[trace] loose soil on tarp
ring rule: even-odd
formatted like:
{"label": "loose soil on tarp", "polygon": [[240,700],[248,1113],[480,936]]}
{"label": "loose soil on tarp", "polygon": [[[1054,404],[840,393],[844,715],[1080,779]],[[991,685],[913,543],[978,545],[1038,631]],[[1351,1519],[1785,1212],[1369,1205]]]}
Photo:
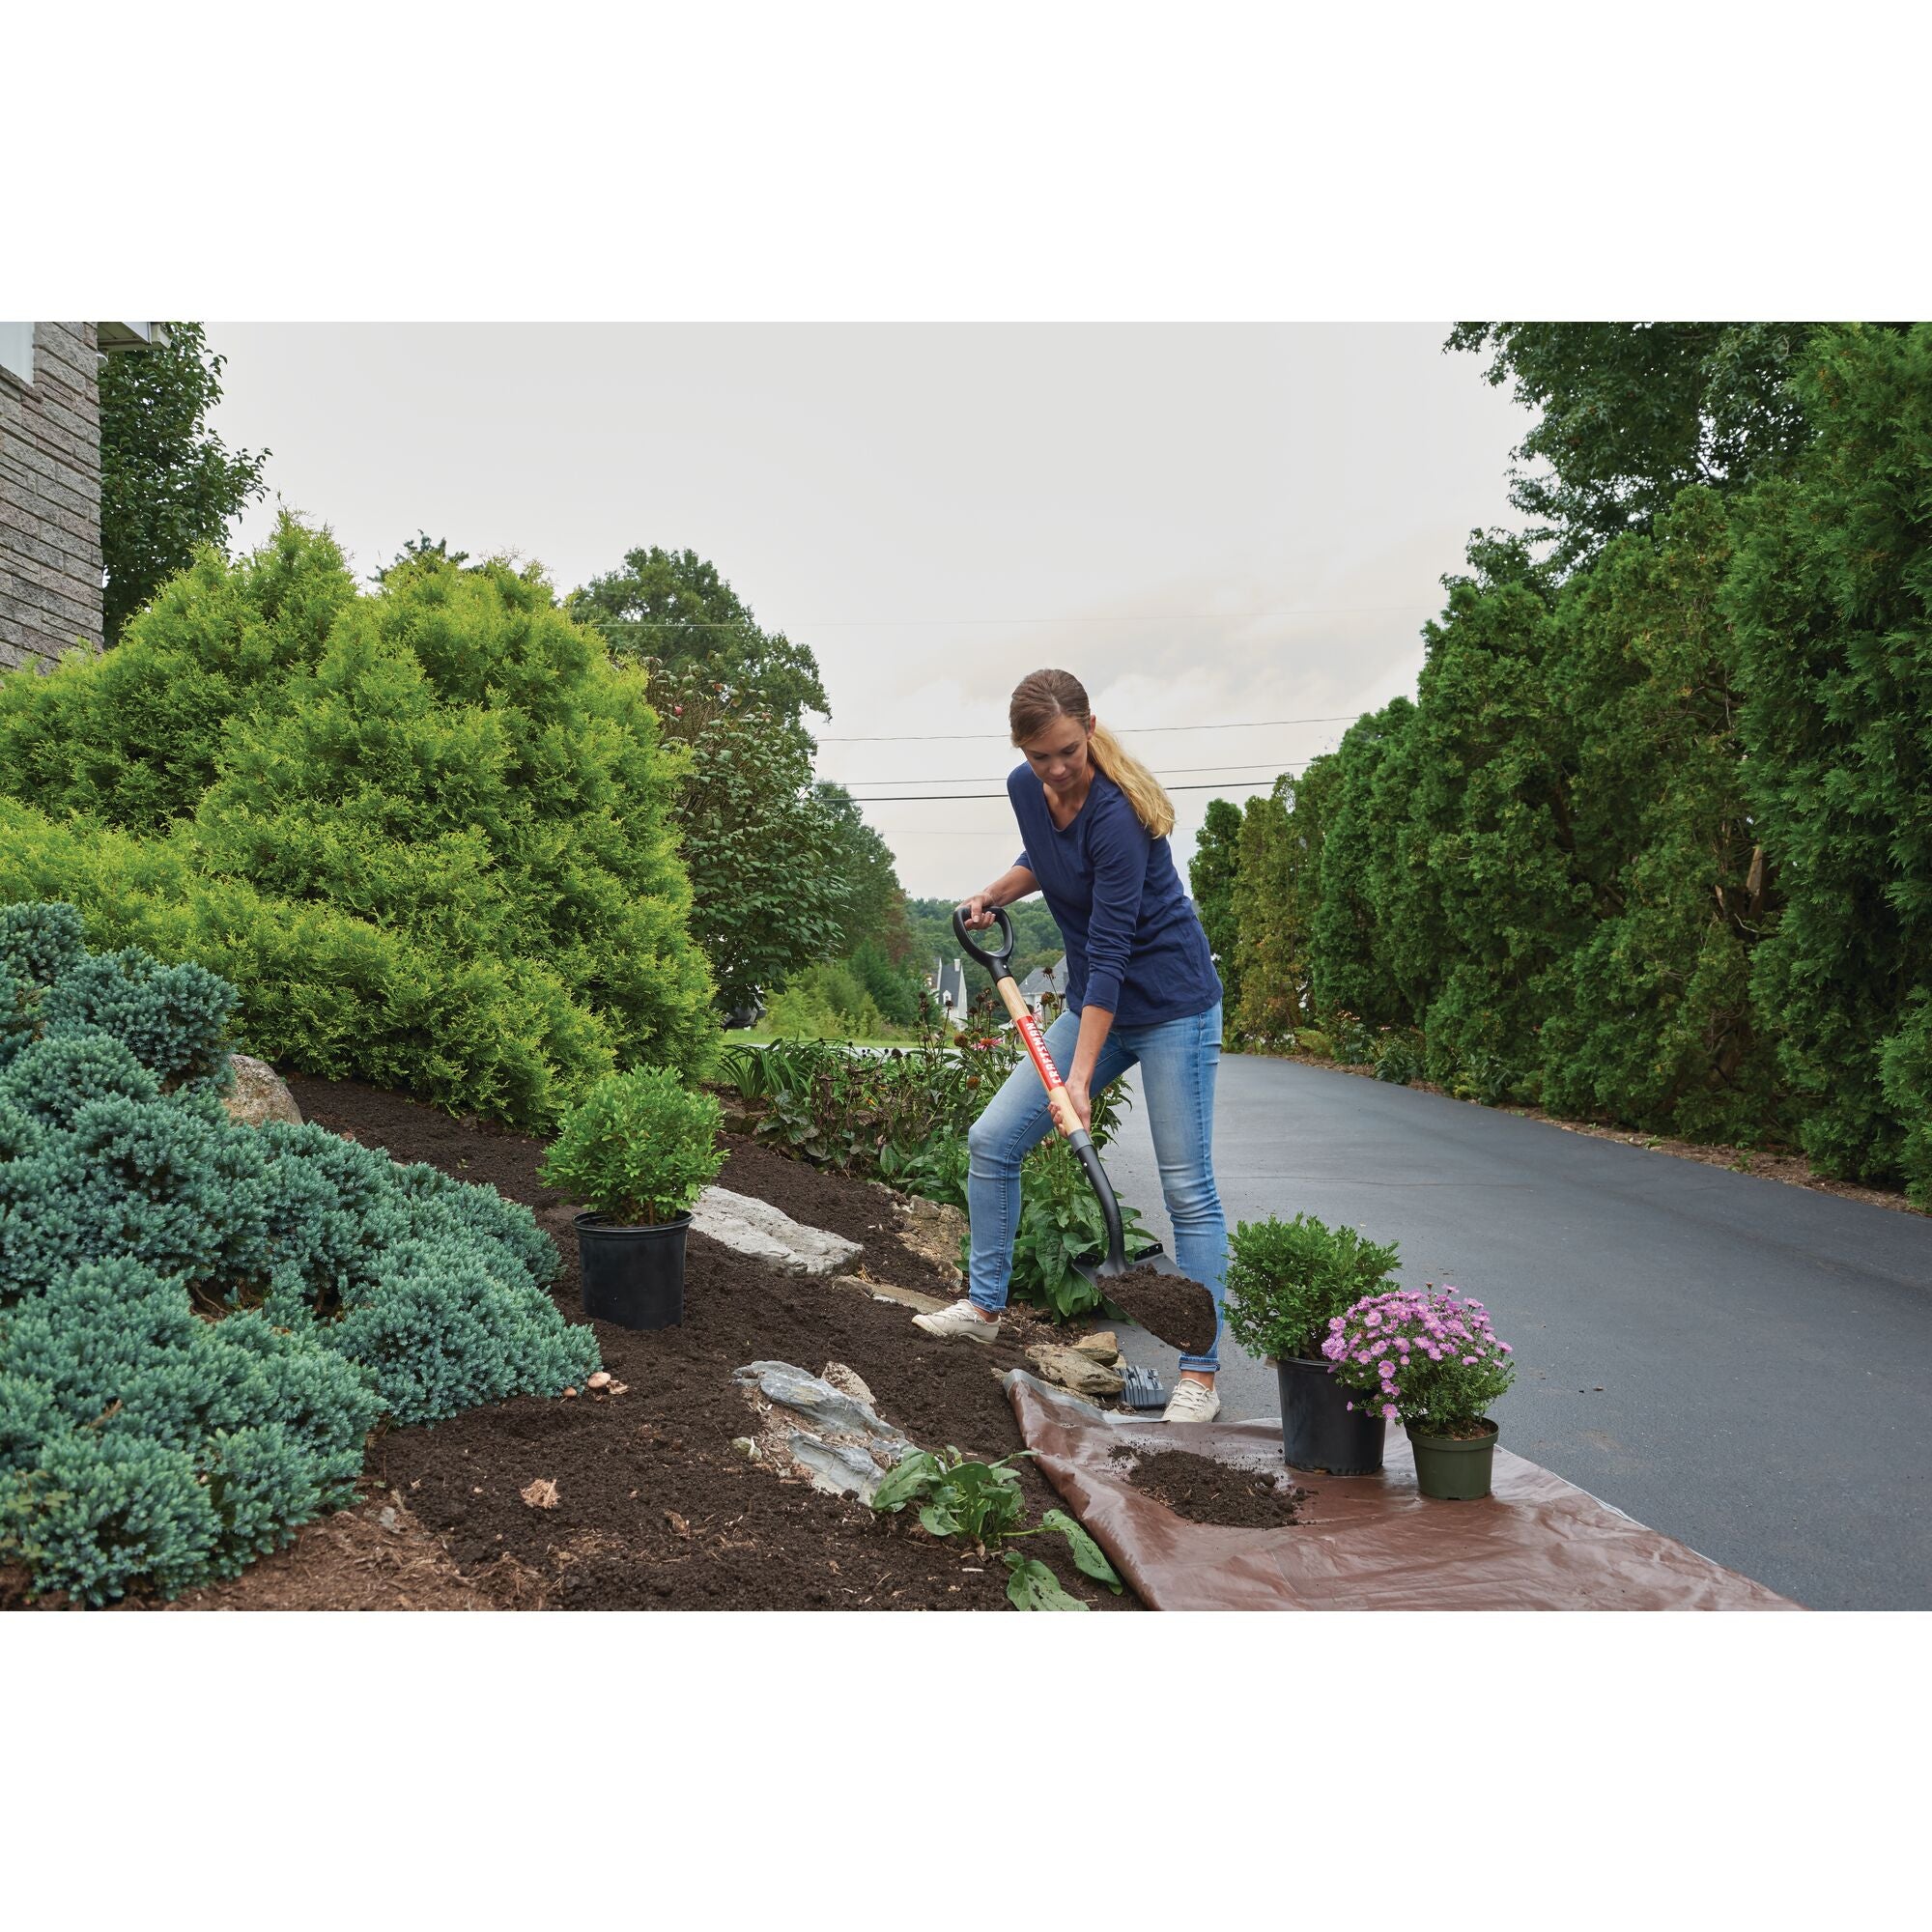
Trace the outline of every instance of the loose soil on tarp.
{"label": "loose soil on tarp", "polygon": [[1100,1277],[1098,1283],[1106,1296],[1142,1327],[1185,1355],[1204,1355],[1214,1343],[1219,1322],[1210,1291],[1186,1276],[1160,1271],[1153,1263],[1142,1262],[1115,1276]]}
{"label": "loose soil on tarp", "polygon": [[1270,1471],[1248,1468],[1180,1450],[1145,1451],[1123,1444],[1109,1452],[1114,1460],[1132,1463],[1126,1473],[1133,1487],[1191,1523],[1233,1527],[1283,1527],[1299,1521],[1299,1505],[1310,1499],[1312,1492],[1288,1485]]}
{"label": "loose soil on tarp", "polygon": [[[998,1372],[1024,1365],[1024,1347],[1055,1332],[1015,1310],[994,1344],[940,1343],[912,1327],[911,1310],[825,1280],[787,1276],[694,1233],[687,1238],[686,1321],[676,1329],[641,1332],[592,1322],[605,1365],[625,1393],[500,1402],[431,1427],[379,1433],[367,1458],[365,1517],[397,1501],[447,1557],[455,1579],[495,1606],[526,1608],[1007,1608],[1005,1566],[923,1531],[914,1514],[884,1516],[747,1462],[730,1444],[758,1433],[758,1419],[731,1375],[752,1360],[782,1359],[817,1375],[832,1360],[849,1364],[872,1389],[880,1414],[922,1445],[995,1460],[1024,1446]],[[557,1244],[562,1266],[552,1292],[568,1320],[582,1319],[572,1202],[536,1177],[545,1142],[359,1084],[285,1075],[304,1118],[407,1161],[421,1160],[527,1205]],[[900,1244],[888,1189],[812,1169],[729,1135],[720,1184],[864,1244],[847,1272],[950,1299],[955,1291],[948,1271]],[[1096,1609],[1140,1608],[1079,1576],[1060,1538],[1037,1538],[1023,1547],[1050,1563],[1065,1588]],[[292,1571],[341,1525],[335,1517],[302,1530],[295,1547],[219,1589],[234,1589],[271,1563]],[[1032,1522],[1061,1499],[1025,1460],[1018,1464]],[[523,1497],[539,1478],[556,1486],[554,1507],[537,1507]],[[275,1607],[320,1607],[337,1581],[314,1578],[315,1599]]]}

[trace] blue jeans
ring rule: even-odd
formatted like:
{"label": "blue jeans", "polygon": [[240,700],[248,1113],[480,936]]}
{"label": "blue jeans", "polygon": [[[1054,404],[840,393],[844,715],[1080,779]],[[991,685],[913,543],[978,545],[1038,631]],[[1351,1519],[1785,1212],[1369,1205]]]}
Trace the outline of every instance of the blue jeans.
{"label": "blue jeans", "polygon": [[[1219,1003],[1204,1014],[1147,1026],[1113,1026],[1103,1045],[1090,1087],[1097,1094],[1138,1063],[1143,1070],[1143,1092],[1166,1206],[1173,1226],[1176,1263],[1183,1274],[1208,1287],[1219,1311],[1225,1289],[1227,1259],[1226,1224],[1212,1171],[1211,1147],[1214,1088],[1222,1038],[1222,1009]],[[968,1208],[971,1232],[969,1298],[982,1310],[997,1311],[1007,1304],[1021,1201],[1020,1170],[1023,1156],[1054,1130],[1041,1081],[1029,1060],[1023,1057],[969,1130]],[[1055,1020],[1044,1036],[1053,1063],[1065,1073],[1072,1061],[1080,1016],[1068,1010]],[[1212,1372],[1217,1368],[1218,1333],[1207,1355],[1182,1356],[1179,1367]]]}

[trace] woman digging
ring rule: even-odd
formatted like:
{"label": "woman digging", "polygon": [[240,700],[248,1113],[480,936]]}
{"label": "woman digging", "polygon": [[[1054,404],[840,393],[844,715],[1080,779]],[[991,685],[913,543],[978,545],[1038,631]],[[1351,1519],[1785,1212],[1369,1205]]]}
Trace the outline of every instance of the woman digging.
{"label": "woman digging", "polygon": [[[1216,1312],[1217,1333],[1204,1354],[1184,1354],[1164,1421],[1207,1422],[1217,1415],[1218,1319],[1227,1268],[1226,1226],[1210,1161],[1214,1089],[1220,1049],[1223,991],[1201,922],[1178,876],[1169,846],[1175,810],[1157,780],[1093,718],[1084,687],[1065,670],[1044,669],[1021,680],[1009,705],[1011,740],[1028,761],[1009,775],[1008,789],[1025,845],[1011,868],[962,905],[969,929],[993,925],[991,911],[1041,890],[1066,946],[1066,1008],[1045,1033],[1047,1047],[1081,1123],[1092,1130],[1092,1099],[1138,1063],[1179,1270],[1209,1289]],[[1009,1296],[1023,1155],[1054,1130],[1046,1094],[1030,1063],[1020,1062],[968,1133],[971,1250],[967,1297],[914,1323],[930,1335],[991,1343]]]}

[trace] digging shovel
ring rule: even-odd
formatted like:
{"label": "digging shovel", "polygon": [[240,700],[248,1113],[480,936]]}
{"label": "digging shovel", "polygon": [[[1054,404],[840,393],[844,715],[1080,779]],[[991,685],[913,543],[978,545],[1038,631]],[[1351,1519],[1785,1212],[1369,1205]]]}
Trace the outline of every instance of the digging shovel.
{"label": "digging shovel", "polygon": [[1048,1108],[1057,1129],[1067,1139],[1099,1201],[1108,1236],[1107,1253],[1095,1263],[1070,1262],[1074,1270],[1143,1327],[1184,1353],[1202,1353],[1212,1345],[1219,1321],[1209,1290],[1182,1274],[1157,1241],[1131,1265],[1125,1258],[1123,1228],[1118,1201],[1090,1134],[1076,1114],[1037,1022],[1020,993],[1009,966],[1015,936],[1005,908],[989,908],[1005,938],[997,952],[979,945],[965,923],[963,906],[953,912],[952,928],[964,952],[988,971],[1046,1091]]}

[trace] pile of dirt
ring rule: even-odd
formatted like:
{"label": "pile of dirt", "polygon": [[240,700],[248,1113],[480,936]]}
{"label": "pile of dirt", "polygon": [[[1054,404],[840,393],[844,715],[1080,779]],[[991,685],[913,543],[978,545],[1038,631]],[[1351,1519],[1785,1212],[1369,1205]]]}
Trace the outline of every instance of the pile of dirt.
{"label": "pile of dirt", "polygon": [[1123,1444],[1111,1452],[1113,1459],[1133,1463],[1126,1474],[1135,1488],[1190,1522],[1230,1527],[1284,1527],[1300,1521],[1299,1506],[1310,1499],[1312,1492],[1294,1487],[1273,1471],[1241,1466],[1180,1450],[1144,1451]]}
{"label": "pile of dirt", "polygon": [[1204,1355],[1213,1346],[1219,1322],[1210,1292],[1202,1284],[1180,1274],[1161,1271],[1153,1262],[1141,1262],[1118,1275],[1103,1277],[1100,1284],[1108,1298],[1139,1325],[1186,1355]]}
{"label": "pile of dirt", "polygon": [[[731,1371],[754,1359],[782,1359],[817,1374],[830,1360],[849,1364],[874,1391],[881,1413],[918,1442],[997,1460],[1024,1446],[997,1372],[1019,1365],[1039,1325],[1016,1321],[990,1346],[938,1343],[912,1326],[910,1310],[822,1280],[786,1276],[693,1233],[687,1239],[686,1321],[679,1328],[642,1333],[593,1322],[606,1366],[625,1392],[501,1402],[431,1427],[391,1431],[374,1439],[366,1469],[436,1537],[466,1583],[501,1606],[615,1608],[1005,1608],[1006,1568],[895,1517],[778,1478],[731,1447],[756,1428]],[[572,1202],[536,1178],[545,1142],[356,1083],[288,1078],[304,1118],[407,1161],[419,1159],[528,1205],[557,1243],[563,1267],[553,1291],[568,1320],[582,1320]],[[850,1267],[880,1283],[950,1297],[947,1274],[898,1242],[890,1192],[792,1161],[730,1135],[720,1183],[864,1244]],[[1139,1608],[1082,1578],[1056,1537],[1024,1546],[1051,1562],[1065,1588],[1095,1608]],[[1025,1462],[1021,1463],[1030,1520],[1061,1499]]]}

